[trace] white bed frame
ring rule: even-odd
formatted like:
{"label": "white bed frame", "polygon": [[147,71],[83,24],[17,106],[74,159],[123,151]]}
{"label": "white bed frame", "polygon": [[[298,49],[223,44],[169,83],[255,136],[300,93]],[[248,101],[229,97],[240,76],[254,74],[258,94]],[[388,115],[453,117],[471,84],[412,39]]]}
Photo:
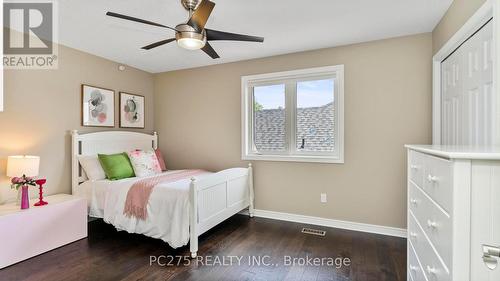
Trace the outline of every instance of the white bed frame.
{"label": "white bed frame", "polygon": [[[190,247],[191,257],[196,258],[198,249],[198,237],[202,234],[223,221],[248,207],[250,217],[253,217],[254,209],[253,200],[254,196],[252,167],[250,163],[248,168],[232,168],[215,173],[202,179],[192,178],[190,185]],[[122,131],[110,131],[82,134],[75,130],[72,133],[72,193],[76,194],[80,183],[84,182],[86,178],[82,176],[82,169],[78,160],[79,155],[113,154],[136,149],[156,149],[158,145],[158,137],[156,132],[151,135],[141,133]]]}

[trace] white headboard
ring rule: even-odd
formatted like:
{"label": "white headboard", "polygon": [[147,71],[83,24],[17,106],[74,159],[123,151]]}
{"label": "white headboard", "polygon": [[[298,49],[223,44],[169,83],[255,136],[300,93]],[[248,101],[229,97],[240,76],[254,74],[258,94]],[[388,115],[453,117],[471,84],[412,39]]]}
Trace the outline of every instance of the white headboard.
{"label": "white headboard", "polygon": [[157,133],[155,131],[152,135],[142,133],[123,131],[107,131],[83,134],[79,134],[77,130],[72,130],[72,193],[75,194],[75,190],[84,179],[82,176],[82,170],[79,163],[78,158],[79,155],[85,155],[108,154],[119,153],[129,151],[136,149],[141,149],[145,150],[150,149],[156,149],[158,141]]}

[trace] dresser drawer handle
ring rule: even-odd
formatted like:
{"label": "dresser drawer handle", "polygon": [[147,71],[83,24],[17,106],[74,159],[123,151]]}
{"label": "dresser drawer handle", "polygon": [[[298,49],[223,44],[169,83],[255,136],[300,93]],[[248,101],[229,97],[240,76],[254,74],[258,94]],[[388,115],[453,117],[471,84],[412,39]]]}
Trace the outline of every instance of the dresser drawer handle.
{"label": "dresser drawer handle", "polygon": [[428,265],[426,268],[427,273],[430,274],[436,275],[437,274],[437,270],[435,268]]}
{"label": "dresser drawer handle", "polygon": [[431,183],[436,183],[438,180],[439,179],[435,176],[429,174],[427,178],[427,180]]}
{"label": "dresser drawer handle", "polygon": [[416,266],[410,265],[410,270],[414,272],[417,272],[419,269],[420,268]]}
{"label": "dresser drawer handle", "polygon": [[438,223],[434,221],[428,220],[427,221],[427,226],[430,228],[434,228],[434,229],[438,227]]}
{"label": "dresser drawer handle", "polygon": [[420,167],[416,165],[412,165],[409,167],[413,170],[419,170],[420,168]]}
{"label": "dresser drawer handle", "polygon": [[500,247],[491,246],[487,245],[482,245],[483,251],[483,258],[482,256],[483,261],[487,267],[491,270],[495,270],[498,265],[498,261],[500,258]]}
{"label": "dresser drawer handle", "polygon": [[411,198],[410,201],[410,203],[414,205],[418,205],[418,200],[416,199]]}

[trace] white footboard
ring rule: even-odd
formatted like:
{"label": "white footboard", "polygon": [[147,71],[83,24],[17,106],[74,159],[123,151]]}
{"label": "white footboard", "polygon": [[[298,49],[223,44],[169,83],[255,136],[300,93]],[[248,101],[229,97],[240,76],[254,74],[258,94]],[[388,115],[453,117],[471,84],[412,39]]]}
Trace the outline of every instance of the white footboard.
{"label": "white footboard", "polygon": [[248,207],[250,216],[253,216],[253,177],[251,163],[248,168],[235,168],[224,170],[201,179],[192,178],[190,188],[190,250],[192,258],[196,257],[198,249],[198,236],[235,214]]}

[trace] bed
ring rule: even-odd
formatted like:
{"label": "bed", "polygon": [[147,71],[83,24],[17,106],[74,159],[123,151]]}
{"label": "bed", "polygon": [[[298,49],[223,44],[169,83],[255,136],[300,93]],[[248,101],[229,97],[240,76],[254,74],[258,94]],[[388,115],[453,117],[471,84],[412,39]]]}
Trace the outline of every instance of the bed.
{"label": "bed", "polygon": [[[115,181],[104,180],[96,181],[91,181],[86,178],[78,160],[79,155],[113,154],[137,149],[148,150],[157,148],[158,137],[156,133],[150,135],[136,132],[116,131],[110,131],[82,134],[75,130],[72,133],[72,194],[87,199],[90,217],[102,218],[107,222],[112,224],[118,229],[133,233],[137,233],[163,240],[175,248],[185,245],[189,242],[191,257],[196,258],[198,249],[198,237],[213,227],[242,210],[248,208],[250,217],[253,217],[253,187],[252,168],[251,164],[246,168],[233,168],[214,173],[204,173],[193,177],[155,186],[148,204],[148,218],[144,221],[133,218],[126,218],[123,214],[123,199],[131,185],[141,178],[132,178]],[[172,173],[176,171],[168,171],[164,173]]]}

